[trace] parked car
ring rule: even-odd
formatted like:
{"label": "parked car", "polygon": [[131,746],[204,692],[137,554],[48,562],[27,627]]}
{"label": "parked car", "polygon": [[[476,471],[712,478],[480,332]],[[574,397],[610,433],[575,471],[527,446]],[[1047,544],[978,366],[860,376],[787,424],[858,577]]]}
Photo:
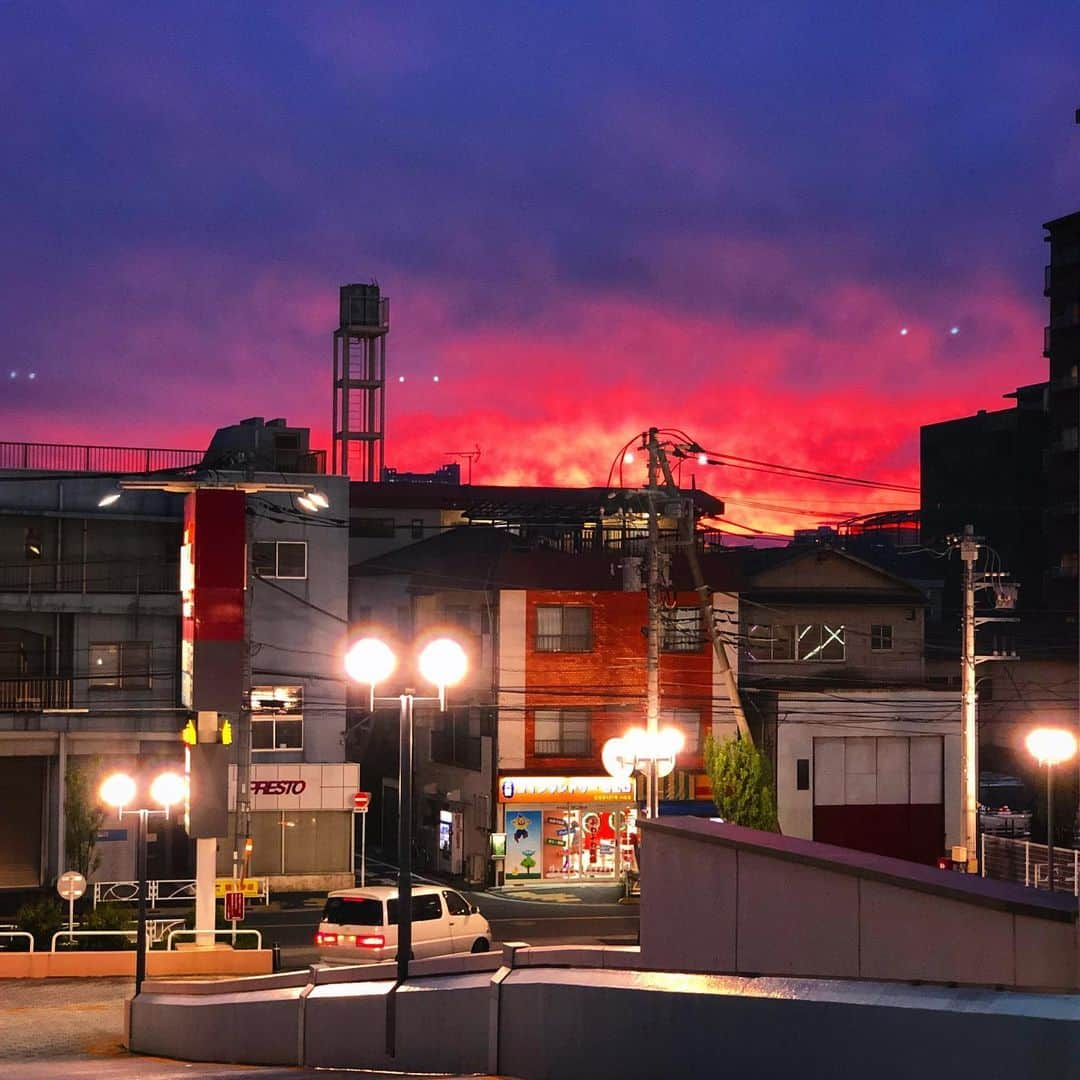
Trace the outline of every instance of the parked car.
{"label": "parked car", "polygon": [[[315,939],[322,961],[336,963],[375,963],[396,958],[398,938],[398,893],[394,886],[375,886],[334,891],[328,896]],[[457,953],[480,953],[489,951],[493,941],[490,925],[478,908],[452,889],[432,886],[418,886],[412,890],[412,958],[419,959]]]}

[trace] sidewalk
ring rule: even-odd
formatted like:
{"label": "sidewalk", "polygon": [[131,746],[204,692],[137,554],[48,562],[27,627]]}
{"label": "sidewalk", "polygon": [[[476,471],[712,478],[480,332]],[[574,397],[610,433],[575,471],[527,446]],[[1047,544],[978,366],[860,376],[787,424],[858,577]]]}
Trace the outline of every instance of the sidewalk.
{"label": "sidewalk", "polygon": [[525,882],[518,884],[496,886],[485,890],[486,894],[503,899],[547,903],[586,904],[616,904],[623,898],[625,889],[621,883],[603,882]]}

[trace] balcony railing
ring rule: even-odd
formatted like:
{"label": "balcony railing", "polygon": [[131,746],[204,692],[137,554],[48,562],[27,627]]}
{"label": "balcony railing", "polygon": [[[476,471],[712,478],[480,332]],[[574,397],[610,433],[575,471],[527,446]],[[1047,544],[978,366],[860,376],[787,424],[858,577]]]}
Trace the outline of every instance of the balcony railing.
{"label": "balcony railing", "polygon": [[479,771],[482,767],[482,741],[480,737],[457,734],[452,731],[431,731],[431,757],[434,762]]}
{"label": "balcony railing", "polygon": [[96,561],[61,563],[59,567],[54,563],[29,561],[21,565],[14,563],[0,566],[0,593],[49,594],[61,593],[88,594],[113,593],[141,595],[179,593],[179,564],[167,561],[141,562],[116,559]]}
{"label": "balcony railing", "polygon": [[45,709],[71,709],[73,680],[69,678],[55,677],[16,677],[0,676],[0,712],[36,712]]}
{"label": "balcony railing", "polygon": [[15,442],[0,442],[0,469],[116,473],[139,473],[167,469],[187,468],[198,465],[203,457],[203,451],[197,450],[122,447],[89,445]]}
{"label": "balcony railing", "polygon": [[536,756],[585,757],[591,756],[591,738],[587,735],[565,735],[560,738],[551,740],[534,740],[534,752]]}

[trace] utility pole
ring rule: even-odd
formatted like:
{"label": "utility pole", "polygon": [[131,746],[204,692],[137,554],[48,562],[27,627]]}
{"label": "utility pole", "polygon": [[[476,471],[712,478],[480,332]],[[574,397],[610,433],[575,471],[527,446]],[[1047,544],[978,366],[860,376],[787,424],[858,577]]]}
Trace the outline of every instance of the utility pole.
{"label": "utility pole", "polygon": [[966,850],[967,872],[979,873],[979,748],[977,722],[976,668],[979,663],[990,661],[1011,661],[1020,658],[1014,651],[999,651],[986,655],[976,654],[976,628],[990,622],[1013,623],[1020,621],[1014,616],[975,616],[975,595],[977,589],[993,589],[995,596],[995,609],[1012,609],[1016,605],[1017,585],[1001,581],[1003,573],[976,574],[975,567],[980,547],[987,547],[985,539],[974,534],[973,526],[965,525],[963,535],[955,540],[963,563],[963,598],[961,629],[962,788],[961,797],[963,843]]}
{"label": "utility pole", "polygon": [[[656,428],[649,431],[648,454],[647,504],[648,512],[647,589],[648,622],[647,641],[647,692],[646,729],[651,741],[656,738],[659,728],[659,699],[660,695],[659,676],[661,621],[659,594],[659,532],[658,507],[656,498],[659,467],[659,449],[656,438]],[[659,817],[659,780],[655,758],[650,763],[647,775],[647,799],[650,818]]]}
{"label": "utility pole", "polygon": [[[651,428],[647,435],[650,460],[650,487],[653,487],[652,466],[655,457],[663,471],[668,497],[678,502],[680,509],[680,544],[686,555],[698,601],[704,627],[712,643],[719,671],[725,686],[740,739],[753,744],[753,739],[742,705],[736,678],[728,660],[725,645],[715,619],[711,592],[704,578],[697,552],[695,532],[694,508],[692,499],[683,499],[674,477],[666,454],[659,442],[657,429]],[[650,526],[655,518],[654,514],[650,519]],[[650,550],[652,545],[650,531]]]}
{"label": "utility pole", "polygon": [[968,872],[978,872],[978,740],[976,720],[975,651],[975,615],[974,610],[975,576],[974,567],[980,547],[971,525],[966,525],[959,547],[963,568],[962,650],[961,661],[962,719],[962,835]]}

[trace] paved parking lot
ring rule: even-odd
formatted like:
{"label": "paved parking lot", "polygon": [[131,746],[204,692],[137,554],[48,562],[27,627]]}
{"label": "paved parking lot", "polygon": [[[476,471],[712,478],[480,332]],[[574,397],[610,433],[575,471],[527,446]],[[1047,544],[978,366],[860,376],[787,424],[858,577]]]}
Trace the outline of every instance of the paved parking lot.
{"label": "paved parking lot", "polygon": [[[186,1077],[201,1080],[293,1080],[356,1077],[356,1072],[200,1064],[131,1055],[122,1048],[123,1004],[134,988],[131,978],[0,980],[0,1080],[179,1080]],[[402,1074],[394,1074],[394,1080],[409,1080]],[[367,1074],[370,1080],[377,1080],[378,1074]]]}

